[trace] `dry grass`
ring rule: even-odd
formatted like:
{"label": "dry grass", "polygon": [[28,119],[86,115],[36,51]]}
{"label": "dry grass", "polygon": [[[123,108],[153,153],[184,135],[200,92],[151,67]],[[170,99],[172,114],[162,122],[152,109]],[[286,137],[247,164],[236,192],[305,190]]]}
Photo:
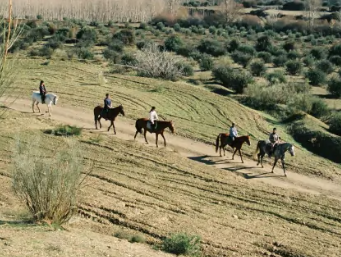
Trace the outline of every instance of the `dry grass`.
{"label": "dry grass", "polygon": [[[44,239],[36,228],[24,228],[19,226],[3,225],[1,237],[10,238],[14,241],[4,248],[5,256],[24,248],[22,243],[14,243],[19,241],[26,242],[25,249],[31,249],[54,256],[61,253],[74,255],[80,252],[85,242],[92,246],[97,240],[90,243],[82,235],[89,235],[96,240],[101,237],[97,247],[91,248],[86,256],[95,256],[98,251],[110,253],[113,249],[105,249],[107,245],[118,247],[123,244],[111,245],[113,241],[104,235],[111,235],[121,226],[133,231],[140,231],[149,243],[160,242],[162,238],[173,233],[185,233],[199,235],[202,239],[203,252],[208,256],[261,256],[275,254],[285,256],[338,256],[339,252],[341,230],[340,221],[341,209],[338,201],[320,196],[315,196],[282,189],[259,183],[254,183],[238,177],[231,173],[191,161],[170,152],[146,147],[142,145],[109,137],[103,143],[92,143],[92,133],[85,132],[78,140],[85,153],[84,159],[94,161],[94,170],[86,185],[82,190],[83,202],[79,207],[81,217],[71,221],[69,227],[71,233],[54,232],[44,233]],[[5,122],[0,124],[1,137],[0,152],[4,173],[0,177],[0,183],[6,185],[6,181],[10,181],[10,150],[7,146],[14,141],[12,128],[30,122],[21,135],[26,137],[39,129],[47,129],[54,125],[50,121],[39,120],[29,115],[10,111],[9,114],[17,118],[7,118]],[[51,143],[45,145],[46,151],[50,151],[63,143],[63,138],[42,134],[42,141]],[[1,197],[0,203],[6,204],[6,209],[16,208],[17,202],[13,201],[8,186],[3,186],[2,193],[7,197]],[[121,249],[121,256],[128,256],[125,248]],[[51,236],[58,242],[59,248],[52,243]],[[1,208],[0,213],[0,220],[6,219]],[[87,230],[92,230],[103,235],[92,234]]]}

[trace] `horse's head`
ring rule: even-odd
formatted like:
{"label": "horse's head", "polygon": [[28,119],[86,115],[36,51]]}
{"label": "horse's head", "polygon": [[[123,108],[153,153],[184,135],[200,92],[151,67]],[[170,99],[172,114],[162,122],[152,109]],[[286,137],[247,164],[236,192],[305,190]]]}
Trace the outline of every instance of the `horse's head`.
{"label": "horse's head", "polygon": [[169,127],[172,133],[176,132],[175,131],[175,129],[172,121],[169,122]]}
{"label": "horse's head", "polygon": [[249,135],[247,136],[246,137],[246,141],[249,146],[251,146],[251,144],[250,135]]}
{"label": "horse's head", "polygon": [[288,150],[291,155],[291,156],[295,156],[294,146],[292,145],[290,145],[288,149]]}
{"label": "horse's head", "polygon": [[119,113],[123,115],[124,117],[125,115],[124,109],[122,104],[120,104],[118,108],[119,108]]}
{"label": "horse's head", "polygon": [[56,106],[58,99],[58,98],[55,94],[53,97],[53,102],[52,100],[54,106],[55,104]]}

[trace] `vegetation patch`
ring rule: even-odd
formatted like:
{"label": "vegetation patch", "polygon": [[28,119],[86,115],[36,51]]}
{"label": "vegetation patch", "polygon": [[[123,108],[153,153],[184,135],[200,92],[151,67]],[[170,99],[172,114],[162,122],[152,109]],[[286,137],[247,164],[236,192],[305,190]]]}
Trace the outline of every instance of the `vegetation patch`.
{"label": "vegetation patch", "polygon": [[76,127],[77,126],[65,125],[61,125],[57,127],[58,128],[47,130],[44,132],[47,134],[52,134],[58,136],[63,136],[67,137],[74,136],[80,136],[82,132],[82,128]]}
{"label": "vegetation patch", "polygon": [[179,233],[181,234],[174,234],[167,238],[163,240],[162,246],[161,248],[163,251],[178,255],[199,256],[201,255],[200,237],[198,236],[194,236],[188,235],[184,233]]}

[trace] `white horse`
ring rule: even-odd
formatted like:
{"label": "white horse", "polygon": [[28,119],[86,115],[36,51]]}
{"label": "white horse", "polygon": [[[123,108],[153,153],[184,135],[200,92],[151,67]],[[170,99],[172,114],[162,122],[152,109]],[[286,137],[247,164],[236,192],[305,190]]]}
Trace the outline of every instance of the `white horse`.
{"label": "white horse", "polygon": [[[51,114],[50,109],[52,108],[52,104],[55,105],[56,105],[58,100],[58,96],[56,94],[52,93],[47,93],[45,96],[45,104],[47,104],[49,116],[51,116]],[[33,113],[35,113],[34,106],[35,102],[37,107],[39,112],[40,114],[40,109],[38,105],[39,103],[43,103],[42,102],[41,96],[39,91],[33,91],[32,96],[32,107]]]}

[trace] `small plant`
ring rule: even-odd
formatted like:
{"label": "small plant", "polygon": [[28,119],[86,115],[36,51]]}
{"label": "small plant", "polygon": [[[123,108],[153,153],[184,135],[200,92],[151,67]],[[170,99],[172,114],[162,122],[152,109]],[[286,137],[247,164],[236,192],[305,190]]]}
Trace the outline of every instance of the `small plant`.
{"label": "small plant", "polygon": [[166,39],[166,40],[164,44],[166,50],[169,51],[177,52],[179,48],[181,48],[183,46],[183,42],[182,42],[181,38],[175,35],[173,35]]}
{"label": "small plant", "polygon": [[341,66],[341,56],[331,56],[329,59],[330,62],[337,66]]}
{"label": "small plant", "polygon": [[292,60],[296,60],[296,59],[300,58],[300,54],[296,51],[289,51],[287,55],[288,59]]}
{"label": "small plant", "polygon": [[238,48],[240,45],[239,41],[235,39],[234,39],[232,40],[231,40],[228,46],[228,51],[232,53],[233,52],[238,49]]}
{"label": "small plant", "polygon": [[201,251],[200,246],[200,237],[198,236],[192,236],[185,234],[175,234],[163,240],[162,247],[163,251],[178,255],[192,255],[192,256],[200,254]]}
{"label": "small plant", "polygon": [[192,76],[194,73],[193,67],[190,64],[182,62],[178,62],[177,64],[176,62],[176,65],[180,71],[181,71],[184,76]]}
{"label": "small plant", "polygon": [[253,47],[249,45],[240,45],[237,50],[240,52],[244,53],[245,54],[252,55],[250,56],[255,56],[256,52],[254,48],[255,47]]}
{"label": "small plant", "polygon": [[125,44],[126,45],[134,45],[135,43],[135,34],[133,30],[129,29],[122,29],[122,30],[118,32],[113,35],[113,39],[119,40]]}
{"label": "small plant", "polygon": [[265,76],[266,78],[270,83],[272,85],[282,83],[286,83],[287,81],[285,75],[282,71],[277,70],[271,73],[267,73]]}
{"label": "small plant", "polygon": [[59,126],[53,130],[47,130],[46,133],[51,134],[53,134],[59,136],[67,136],[65,137],[72,136],[77,136],[81,135],[82,131],[82,128],[79,128],[75,126],[65,125],[61,125]]}
{"label": "small plant", "polygon": [[282,56],[278,56],[273,59],[273,64],[274,62],[275,67],[283,67],[287,61],[288,60],[286,56],[287,55],[280,55]]}
{"label": "small plant", "polygon": [[91,51],[90,49],[83,47],[82,47],[77,50],[77,54],[80,59],[89,60],[93,60],[94,56],[94,55]]}
{"label": "small plant", "polygon": [[212,69],[214,65],[213,59],[212,59],[210,55],[204,54],[203,54],[200,59],[199,62],[200,69],[203,71],[207,71],[212,70]]}
{"label": "small plant", "polygon": [[268,52],[259,52],[257,55],[257,57],[262,59],[265,63],[271,63],[272,61],[272,55]]}
{"label": "small plant", "polygon": [[295,43],[292,41],[288,41],[284,43],[283,48],[284,50],[288,52],[291,51],[295,50]]}
{"label": "small plant", "polygon": [[334,70],[333,64],[330,61],[326,60],[321,60],[323,61],[319,61],[316,65],[317,68],[324,72],[328,74],[332,73]]}
{"label": "small plant", "polygon": [[209,54],[216,57],[224,55],[226,52],[226,51],[221,43],[218,41],[210,39],[206,39],[202,40],[197,48],[200,52]]}
{"label": "small plant", "polygon": [[270,49],[272,45],[272,43],[269,36],[268,35],[264,35],[257,39],[257,43],[256,43],[255,47],[257,51],[268,51],[269,47]]}
{"label": "small plant", "polygon": [[303,62],[307,67],[311,67],[314,63],[314,59],[313,57],[309,55],[310,56],[307,56],[303,58]]}
{"label": "small plant", "polygon": [[331,132],[337,135],[341,136],[341,114],[339,113],[335,114],[334,114],[329,122],[330,127],[329,128],[330,132]]}
{"label": "small plant", "polygon": [[295,61],[294,60],[286,62],[285,67],[286,65],[286,71],[291,75],[299,75],[301,73],[302,69],[302,65],[300,61]]}
{"label": "small plant", "polygon": [[38,20],[42,20],[43,18],[44,17],[40,14],[38,14],[37,17]]}
{"label": "small plant", "polygon": [[253,61],[250,65],[250,70],[252,75],[256,76],[260,76],[264,74],[265,73],[267,69],[265,65],[264,66],[264,62],[260,61]]}
{"label": "small plant", "polygon": [[326,116],[328,115],[330,111],[326,102],[319,98],[318,97],[314,97],[312,100],[312,106],[310,111],[309,114],[317,118],[322,118],[320,117]]}
{"label": "small plant", "polygon": [[325,83],[326,79],[326,74],[321,70],[314,68],[316,69],[309,69],[309,71],[305,74],[307,79],[309,80],[309,84],[315,86],[321,85],[321,84]]}
{"label": "small plant", "polygon": [[328,83],[328,90],[331,94],[333,96],[339,98],[341,97],[341,78],[335,76],[331,78]]}
{"label": "small plant", "polygon": [[326,48],[316,47],[314,48],[310,51],[310,55],[314,57],[317,60],[321,60],[326,58],[327,57],[327,53],[325,49]]}
{"label": "small plant", "polygon": [[237,51],[235,51],[231,56],[234,62],[235,62],[241,65],[245,68],[246,68],[248,64],[249,64],[252,59],[252,55],[250,55],[250,54]]}

